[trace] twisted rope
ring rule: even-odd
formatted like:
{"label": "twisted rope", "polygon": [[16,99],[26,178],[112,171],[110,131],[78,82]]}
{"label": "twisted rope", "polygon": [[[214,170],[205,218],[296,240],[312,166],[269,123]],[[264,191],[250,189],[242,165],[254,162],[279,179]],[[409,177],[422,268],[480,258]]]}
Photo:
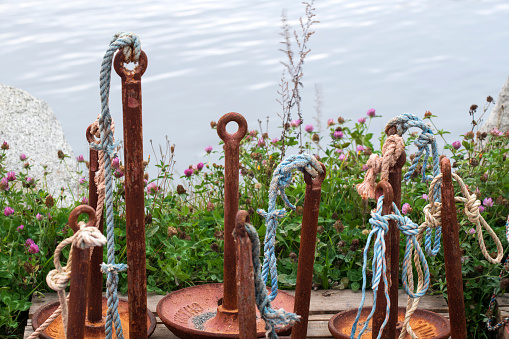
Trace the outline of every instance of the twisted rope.
{"label": "twisted rope", "polygon": [[[469,221],[476,224],[476,231],[480,248],[485,258],[491,263],[495,264],[500,263],[503,256],[503,247],[497,235],[486,222],[479,212],[480,201],[476,199],[476,195],[469,193],[468,189],[459,175],[452,173],[452,176],[459,185],[462,193],[464,197],[455,197],[455,202],[461,202],[465,204],[464,211],[467,216]],[[428,232],[433,228],[437,228],[441,227],[441,212],[442,204],[434,200],[432,193],[435,191],[435,185],[439,184],[443,174],[439,174],[432,182],[429,189],[430,203],[424,207],[425,221],[419,227],[417,242],[421,242],[424,231]],[[413,298],[409,297],[407,301],[407,309],[400,339],[407,333],[413,338],[418,338],[411,329],[409,324],[410,318],[417,308],[419,302],[419,298]],[[495,243],[497,248],[497,257],[493,258],[486,249],[482,228],[486,229]],[[436,248],[432,250],[430,237],[426,236],[425,245],[427,254],[433,254]],[[423,273],[418,265],[420,258],[414,252],[414,259],[420,279]]]}
{"label": "twisted rope", "polygon": [[[503,247],[497,235],[481,215],[479,211],[479,207],[481,203],[477,198],[475,194],[470,194],[466,186],[460,176],[455,173],[452,173],[452,178],[454,178],[459,185],[462,193],[464,197],[455,196],[455,201],[460,202],[465,204],[464,211],[468,218],[468,220],[476,225],[476,230],[479,245],[484,256],[490,263],[497,264],[501,262],[503,255]],[[483,236],[482,228],[484,228],[489,234],[496,245],[497,249],[497,256],[494,258],[487,252]],[[440,213],[436,206],[441,206],[441,203],[434,201],[432,196],[429,201],[431,206],[430,211],[432,213]],[[430,193],[442,178],[442,174],[439,174],[433,181],[430,187]],[[433,223],[438,223],[439,218],[434,218]],[[430,245],[426,243],[426,250],[429,250]],[[433,224],[429,220],[428,225]],[[429,215],[425,215],[426,218]]]}
{"label": "twisted rope", "polygon": [[303,154],[289,156],[278,165],[274,172],[269,189],[269,200],[267,212],[260,208],[256,212],[265,218],[266,226],[266,232],[264,244],[264,260],[262,268],[262,276],[266,284],[270,270],[271,278],[271,293],[269,297],[270,301],[274,300],[277,295],[278,290],[277,273],[277,268],[275,252],[275,242],[276,230],[280,219],[284,217],[286,211],[284,208],[276,211],[276,200],[279,194],[287,206],[295,211],[295,206],[289,200],[285,193],[285,188],[290,186],[292,179],[292,171],[296,169],[302,172],[308,172],[314,178],[324,171],[320,164],[313,155]]}
{"label": "twisted rope", "polygon": [[91,142],[90,147],[99,151],[103,151],[102,161],[104,170],[105,180],[106,221],[107,229],[107,250],[108,264],[101,264],[101,271],[107,274],[107,289],[106,293],[108,300],[108,306],[105,329],[107,339],[112,339],[112,323],[114,323],[117,338],[123,339],[123,335],[120,318],[118,312],[118,299],[117,295],[118,273],[127,269],[127,265],[123,264],[115,264],[114,243],[113,202],[113,187],[111,171],[111,159],[117,145],[113,142],[112,121],[109,108],[109,97],[111,77],[111,68],[114,54],[118,49],[123,49],[124,57],[126,63],[133,62],[138,62],[141,52],[141,46],[138,38],[135,34],[122,32],[114,35],[104,56],[101,67],[100,76],[101,112],[98,122],[100,127],[101,141],[99,145]]}
{"label": "twisted rope", "polygon": [[[420,128],[422,132],[414,142],[414,145],[417,146],[418,150],[414,159],[408,171],[404,176],[404,180],[408,182],[412,176],[425,151],[421,173],[422,173],[422,181],[430,181],[435,178],[440,174],[438,148],[434,134],[430,127],[425,124],[423,120],[412,114],[408,113],[404,113],[390,120],[385,127],[386,132],[392,127],[396,127],[398,135],[402,136],[409,128],[416,127]],[[431,255],[436,256],[440,248],[441,231],[441,227],[436,227],[435,232],[434,241],[435,243],[433,251]],[[432,193],[430,190],[430,196],[433,196],[436,201],[440,202],[441,198],[441,183],[437,183],[436,188]],[[425,172],[430,154],[430,144],[433,164],[433,175],[426,175]],[[431,243],[432,234],[431,229],[427,229],[426,234],[426,241]]]}
{"label": "twisted rope", "polygon": [[[423,152],[425,152],[425,156],[423,160],[422,175],[422,181],[430,181],[440,173],[439,166],[439,157],[437,144],[433,132],[430,127],[425,124],[421,119],[414,115],[409,113],[404,113],[390,120],[385,127],[386,132],[391,127],[396,127],[398,135],[402,136],[409,128],[416,127],[420,128],[423,131],[413,143],[418,147],[418,151],[408,171],[403,178],[407,181],[410,179],[418,164],[422,156]],[[431,149],[433,160],[433,176],[426,175],[425,172],[430,153],[429,145],[431,144]],[[435,199],[440,201],[439,192],[439,187],[437,187],[437,192],[435,192]]]}
{"label": "twisted rope", "polygon": [[265,283],[262,279],[261,273],[260,256],[260,243],[257,231],[252,225],[246,223],[245,227],[252,244],[252,257],[254,277],[256,304],[262,318],[265,322],[266,338],[277,339],[276,329],[280,327],[284,327],[288,325],[293,325],[295,322],[300,320],[300,316],[294,313],[287,312],[283,309],[274,310],[271,306]]}
{"label": "twisted rope", "polygon": [[381,180],[388,180],[389,176],[389,169],[394,166],[399,158],[405,151],[405,145],[401,136],[397,135],[390,135],[384,143],[382,150],[382,157],[379,157],[376,153],[371,155],[366,164],[368,169],[365,175],[364,181],[356,186],[358,192],[365,201],[368,197],[374,199],[375,197],[376,182],[375,182],[377,174],[381,172]]}
{"label": "twisted rope", "polygon": [[[398,228],[406,237],[406,246],[403,267],[402,277],[404,289],[409,296],[413,298],[418,298],[425,294],[429,286],[429,268],[423,252],[417,239],[418,231],[418,225],[414,223],[406,216],[402,216],[396,205],[392,204],[394,214],[390,214],[382,215],[383,195],[377,200],[377,207],[376,211],[371,213],[371,217],[369,221],[373,228],[368,237],[363,256],[363,274],[362,297],[357,316],[352,327],[351,338],[355,338],[357,323],[360,317],[365,298],[367,257],[372,237],[376,236],[374,243],[372,267],[373,275],[372,279],[373,301],[373,307],[357,337],[360,338],[366,329],[376,309],[376,305],[377,293],[381,277],[383,278],[384,284],[385,297],[387,301],[386,316],[378,334],[377,338],[380,338],[384,328],[388,321],[390,310],[390,301],[386,271],[386,264],[385,253],[386,249],[384,236],[387,231],[389,226],[388,221],[392,220],[396,221]],[[419,281],[419,287],[414,291],[414,284],[412,276],[412,250],[418,251],[424,274],[423,279]],[[418,263],[415,264],[421,269]]]}
{"label": "twisted rope", "polygon": [[49,318],[30,335],[27,339],[36,339],[61,313],[64,329],[65,336],[67,329],[67,304],[69,296],[65,297],[65,289],[71,277],[72,257],[72,249],[71,249],[66,266],[62,267],[60,261],[60,255],[63,248],[72,243],[73,246],[83,249],[99,246],[104,246],[106,243],[106,239],[102,233],[95,227],[91,226],[86,226],[84,222],[79,223],[80,229],[74,235],[61,242],[56,248],[54,256],[54,263],[55,269],[50,271],[46,278],[47,283],[49,287],[57,292],[59,297],[60,305]]}
{"label": "twisted rope", "polygon": [[[94,180],[96,187],[98,196],[98,200],[96,205],[96,227],[99,228],[104,209],[105,193],[104,157],[104,153],[103,149],[98,151],[99,166],[99,170],[95,173]],[[100,114],[97,118],[93,123],[90,131],[96,138],[100,139],[100,129],[99,122]],[[111,133],[113,134],[115,130],[115,125],[113,119],[111,119]]]}

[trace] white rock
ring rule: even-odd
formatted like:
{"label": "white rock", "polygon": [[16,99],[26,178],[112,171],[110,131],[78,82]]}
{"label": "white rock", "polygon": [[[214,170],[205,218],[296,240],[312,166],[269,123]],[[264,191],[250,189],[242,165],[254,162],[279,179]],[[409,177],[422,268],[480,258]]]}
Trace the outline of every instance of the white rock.
{"label": "white rock", "polygon": [[[25,154],[31,166],[29,175],[39,180],[39,186],[46,188],[53,196],[56,202],[60,201],[61,190],[63,186],[65,198],[63,204],[67,206],[77,199],[79,190],[77,168],[77,162],[72,149],[66,140],[60,123],[47,103],[39,99],[35,98],[25,91],[12,87],[0,84],[0,143],[6,141],[9,145],[6,161],[6,169],[18,173],[23,169],[23,163],[19,158],[21,154]],[[71,157],[62,162],[58,157],[59,149]],[[44,180],[44,171],[49,172]]]}
{"label": "white rock", "polygon": [[490,132],[496,126],[501,132],[505,132],[509,130],[509,77],[503,86],[496,101],[496,103],[489,116],[484,124],[480,129],[480,131]]}

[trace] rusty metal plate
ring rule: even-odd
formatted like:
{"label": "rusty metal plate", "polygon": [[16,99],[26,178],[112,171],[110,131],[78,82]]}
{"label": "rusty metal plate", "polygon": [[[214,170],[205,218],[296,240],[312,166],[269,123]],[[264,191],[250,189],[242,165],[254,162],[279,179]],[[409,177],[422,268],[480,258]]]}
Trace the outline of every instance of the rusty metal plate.
{"label": "rusty metal plate", "polygon": [[[32,318],[32,326],[35,331],[58,307],[60,302],[56,301],[42,306],[35,312]],[[104,328],[104,324],[107,308],[107,299],[103,297],[102,302],[103,317],[102,326],[93,326],[92,324],[86,323],[85,339],[101,339],[105,338]],[[61,316],[58,316],[53,322],[40,336],[41,338],[48,339],[65,339],[65,336]],[[119,298],[119,303],[118,308],[123,330],[124,338],[129,338],[129,313],[127,300]],[[155,318],[152,312],[148,311],[147,314],[147,318],[148,336],[150,337],[154,331],[156,326]],[[115,332],[113,329],[113,338],[116,338]]]}
{"label": "rusty metal plate", "polygon": [[[417,309],[410,319],[410,324],[413,330],[420,339],[447,339],[450,335],[450,325],[449,320],[438,314],[429,311]],[[334,315],[330,320],[328,325],[330,333],[337,339],[350,339],[351,329],[357,315],[358,309],[352,309]],[[371,311],[371,307],[365,307],[362,311],[357,327],[356,335],[362,329],[365,320]],[[403,307],[398,307],[398,322],[397,335],[399,335],[404,318],[406,309]],[[362,335],[361,339],[372,339],[371,326],[371,320],[367,329]],[[412,338],[407,334],[404,339]]]}
{"label": "rusty metal plate", "polygon": [[[171,293],[161,299],[157,306],[157,314],[170,331],[180,338],[239,338],[238,312],[226,311],[218,312],[218,307],[223,297],[223,284],[206,284],[182,289]],[[277,297],[271,304],[274,309],[278,309],[282,308],[288,311],[293,311],[294,303],[294,297],[286,292],[280,290]],[[257,337],[265,337],[265,325],[257,310]],[[280,335],[288,335],[290,332],[290,326],[277,331]]]}

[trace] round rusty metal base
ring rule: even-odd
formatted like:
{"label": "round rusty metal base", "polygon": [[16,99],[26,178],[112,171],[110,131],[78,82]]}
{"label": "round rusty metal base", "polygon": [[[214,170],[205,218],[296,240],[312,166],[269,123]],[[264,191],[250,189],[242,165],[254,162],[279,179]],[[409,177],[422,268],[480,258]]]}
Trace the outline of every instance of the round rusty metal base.
{"label": "round rusty metal base", "polygon": [[[450,335],[450,325],[449,320],[438,314],[429,311],[416,309],[410,320],[410,325],[419,338],[432,339],[447,339]],[[332,317],[328,324],[329,330],[335,339],[349,339],[350,337],[352,326],[358,313],[358,309],[352,309],[337,314]],[[358,334],[364,325],[364,322],[371,311],[372,307],[366,307],[362,309],[360,318],[357,326],[356,335]],[[405,307],[399,307],[398,312],[398,325],[399,329],[398,334],[399,335],[406,311]],[[372,339],[371,326],[371,320],[366,331],[362,334],[362,339]],[[411,338],[407,334],[404,339]]]}
{"label": "round rusty metal base", "polygon": [[[157,314],[170,331],[180,338],[239,338],[238,312],[225,310],[220,304],[223,296],[223,284],[208,284],[186,288],[170,293],[160,300],[157,306]],[[277,297],[271,304],[273,308],[278,309],[282,308],[288,311],[293,311],[294,301],[294,297],[286,292],[280,290]],[[265,337],[265,325],[257,310],[257,337]],[[276,331],[281,335],[288,335],[291,329],[289,326]]]}
{"label": "round rusty metal base", "polygon": [[[86,321],[85,339],[101,339],[105,338],[104,324],[107,308],[107,300],[104,296],[102,300],[103,320],[99,323],[90,323]],[[59,301],[48,303],[40,307],[34,314],[32,318],[32,326],[35,331],[48,318],[52,315],[59,305]],[[61,315],[60,314],[40,336],[41,338],[50,339],[65,339],[65,337]],[[123,299],[119,299],[118,310],[121,320],[124,338],[129,338],[129,313],[127,300]],[[152,312],[147,311],[147,316],[148,336],[150,337],[154,331],[156,326],[155,318]],[[116,338],[115,332],[113,329],[113,338]]]}

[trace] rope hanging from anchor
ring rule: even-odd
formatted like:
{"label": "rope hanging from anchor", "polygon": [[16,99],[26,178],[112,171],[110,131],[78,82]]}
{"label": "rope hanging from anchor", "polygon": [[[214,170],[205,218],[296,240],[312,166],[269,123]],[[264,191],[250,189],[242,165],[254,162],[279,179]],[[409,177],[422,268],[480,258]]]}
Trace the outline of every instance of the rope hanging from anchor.
{"label": "rope hanging from anchor", "polygon": [[368,198],[375,199],[376,178],[377,174],[381,173],[381,180],[389,180],[389,169],[394,166],[399,158],[405,151],[405,145],[402,137],[398,135],[390,135],[384,143],[382,150],[382,157],[380,157],[376,154],[371,154],[366,164],[368,167],[363,182],[356,186],[358,192],[364,200]]}
{"label": "rope hanging from anchor", "polygon": [[271,282],[271,293],[269,296],[270,301],[274,300],[278,293],[277,268],[275,250],[275,244],[276,230],[280,219],[284,217],[287,210],[283,209],[276,210],[276,200],[279,194],[287,206],[295,211],[295,206],[289,200],[285,193],[285,188],[290,186],[292,179],[292,171],[296,169],[302,172],[306,171],[310,174],[312,178],[316,178],[323,170],[318,161],[314,156],[304,153],[302,154],[289,156],[278,165],[274,172],[269,189],[269,200],[267,212],[260,208],[256,212],[265,218],[266,226],[266,233],[264,243],[264,259],[262,269],[262,278],[266,284],[270,270]]}
{"label": "rope hanging from anchor", "polygon": [[270,303],[270,298],[267,292],[265,282],[262,278],[260,260],[260,243],[258,234],[255,228],[251,225],[246,223],[245,227],[252,244],[252,257],[254,277],[256,304],[262,318],[265,322],[266,338],[273,339],[277,339],[276,329],[279,327],[284,327],[288,325],[292,325],[301,318],[300,316],[294,313],[288,312],[282,309],[273,309]]}
{"label": "rope hanging from anchor", "polygon": [[127,265],[123,264],[115,264],[114,242],[113,197],[113,187],[111,169],[111,159],[115,153],[115,149],[118,144],[113,143],[112,122],[109,107],[109,97],[111,77],[111,68],[114,54],[119,48],[123,50],[125,62],[138,62],[141,52],[141,47],[139,39],[135,34],[122,32],[114,35],[104,56],[101,67],[100,76],[101,112],[99,119],[99,124],[101,136],[101,141],[99,145],[91,142],[90,147],[99,151],[103,151],[104,159],[102,160],[104,165],[106,214],[107,240],[107,251],[108,263],[101,264],[101,271],[107,274],[107,289],[106,293],[108,300],[108,308],[106,318],[105,332],[107,339],[111,339],[114,325],[117,338],[123,339],[123,333],[120,319],[118,311],[118,299],[117,295],[118,273],[127,269]]}
{"label": "rope hanging from anchor", "polygon": [[[415,157],[410,167],[404,176],[404,180],[408,182],[412,176],[424,153],[423,164],[421,172],[423,182],[432,180],[440,174],[438,148],[434,134],[430,127],[425,124],[423,120],[412,114],[408,113],[404,113],[390,120],[385,127],[386,132],[392,127],[396,127],[398,135],[402,136],[410,127],[419,127],[423,131],[413,143],[418,149]],[[433,249],[429,252],[427,249],[427,253],[432,256],[436,256],[440,249],[441,227],[435,228],[435,241]],[[426,175],[425,172],[430,154],[430,144],[431,148],[433,167],[433,175]],[[438,183],[434,192],[430,192],[430,196],[433,194],[435,201],[441,202],[441,194],[440,183]],[[427,229],[426,234],[426,241],[431,242],[432,234],[431,229]]]}
{"label": "rope hanging from anchor", "polygon": [[106,245],[106,239],[102,233],[95,227],[91,226],[86,226],[84,222],[79,223],[80,229],[74,235],[62,241],[55,250],[54,257],[54,264],[55,268],[49,272],[46,278],[47,283],[50,288],[57,292],[60,303],[59,307],[54,311],[52,315],[31,334],[27,339],[36,339],[61,313],[65,337],[67,330],[67,304],[69,296],[65,297],[65,289],[69,282],[71,276],[72,258],[72,249],[70,252],[66,266],[62,267],[60,263],[60,255],[63,248],[68,245],[71,244],[82,249],[90,248],[96,246],[100,247]]}
{"label": "rope hanging from anchor", "polygon": [[[496,264],[501,262],[503,255],[503,248],[501,242],[496,234],[480,214],[479,209],[480,203],[475,194],[470,194],[468,189],[459,175],[452,173],[452,176],[459,185],[462,193],[464,197],[456,196],[454,201],[465,203],[464,211],[470,222],[475,223],[479,246],[485,258],[492,264]],[[432,180],[429,190],[430,203],[424,207],[425,220],[419,227],[419,231],[417,237],[417,241],[421,243],[424,231],[427,231],[433,228],[441,227],[441,202],[435,201],[432,192],[435,191],[435,186],[441,182],[442,174],[440,174]],[[419,302],[419,298],[414,298],[409,296],[407,303],[407,309],[402,331],[399,338],[403,338],[407,332],[413,338],[418,338],[411,329],[409,324],[410,318],[417,308]],[[497,249],[497,255],[495,258],[490,255],[486,249],[482,228],[487,231],[496,245]],[[414,259],[419,277],[419,284],[420,284],[422,273],[419,264],[420,257],[414,251]],[[426,236],[425,244],[426,252],[430,254],[431,248],[431,240]],[[408,279],[413,279],[409,274]]]}
{"label": "rope hanging from anchor", "polygon": [[[418,225],[413,222],[406,216],[402,216],[396,205],[392,202],[393,214],[382,215],[383,195],[378,199],[376,211],[372,212],[369,222],[373,227],[368,236],[366,245],[363,254],[363,267],[362,272],[363,276],[362,293],[362,298],[357,315],[352,327],[350,339],[361,338],[367,327],[376,309],[377,292],[380,283],[380,279],[383,279],[385,292],[385,297],[387,301],[386,317],[381,327],[377,338],[381,338],[382,332],[388,321],[390,310],[390,299],[388,291],[387,270],[387,265],[385,255],[386,249],[384,236],[388,230],[388,220],[395,220],[400,231],[406,236],[406,246],[403,267],[402,278],[404,288],[407,294],[413,298],[418,298],[425,294],[429,286],[429,268],[423,252],[416,238],[418,231]],[[372,260],[372,273],[373,307],[357,337],[355,337],[357,326],[365,300],[367,257],[371,241],[375,236],[374,243],[374,256]],[[408,277],[411,273],[413,268],[411,254],[414,249],[419,253],[419,257],[424,271],[424,278],[422,284],[422,288],[416,291],[408,285]],[[420,264],[416,262],[416,267]]]}

